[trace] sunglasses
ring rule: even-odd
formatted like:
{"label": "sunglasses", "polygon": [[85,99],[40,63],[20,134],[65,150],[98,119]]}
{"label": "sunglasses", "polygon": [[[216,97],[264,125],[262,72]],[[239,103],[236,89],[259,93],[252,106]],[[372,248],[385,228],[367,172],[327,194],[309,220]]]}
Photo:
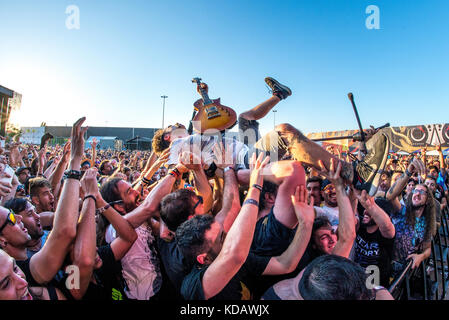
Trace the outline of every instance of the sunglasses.
{"label": "sunglasses", "polygon": [[322,190],[326,193],[336,192],[335,191],[335,187],[332,185],[328,185]]}
{"label": "sunglasses", "polygon": [[414,189],[413,192],[413,194],[417,194],[418,193],[422,195],[427,195],[427,192],[423,190],[419,189]]}
{"label": "sunglasses", "polygon": [[196,196],[198,197],[198,201],[196,203],[193,208],[193,210],[195,210],[197,206],[201,203],[202,205],[203,201],[203,198],[200,196]]}
{"label": "sunglasses", "polygon": [[0,228],[0,234],[9,222],[13,227],[16,223],[16,218],[13,211],[10,209],[8,210],[10,210],[7,216],[6,220]]}

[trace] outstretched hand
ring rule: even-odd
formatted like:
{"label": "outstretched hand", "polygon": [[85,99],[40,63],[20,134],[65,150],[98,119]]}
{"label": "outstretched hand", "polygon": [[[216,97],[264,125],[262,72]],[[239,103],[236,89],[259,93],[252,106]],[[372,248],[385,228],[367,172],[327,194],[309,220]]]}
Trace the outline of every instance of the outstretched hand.
{"label": "outstretched hand", "polygon": [[368,211],[372,209],[376,206],[376,204],[374,200],[374,197],[372,197],[364,190],[363,190],[360,192],[355,194],[361,205]]}
{"label": "outstretched hand", "polygon": [[313,223],[315,215],[313,204],[315,199],[311,195],[308,200],[308,193],[306,188],[303,184],[296,187],[295,194],[291,196],[292,202],[296,216],[297,216],[298,221],[309,222]]}
{"label": "outstretched hand", "polygon": [[98,169],[95,167],[91,168],[89,168],[84,174],[82,179],[80,180],[81,186],[85,195],[92,195],[96,196],[99,192],[99,190],[97,180],[97,175]]}
{"label": "outstretched hand", "polygon": [[86,117],[81,117],[83,118],[78,119],[73,125],[71,133],[71,159],[74,160],[81,162],[82,158],[84,154],[84,147],[85,141],[84,136],[88,128],[88,127],[81,128],[82,123],[83,124],[86,119]]}
{"label": "outstretched hand", "polygon": [[410,173],[418,173],[419,176],[422,176],[426,174],[426,168],[422,160],[418,159],[419,158],[414,158],[408,166],[407,168]]}
{"label": "outstretched hand", "polygon": [[[340,174],[342,166],[340,161],[336,160],[338,159],[331,158],[329,171],[327,168],[326,168],[322,160],[319,160],[320,169],[319,174],[324,176],[331,181],[331,182],[335,187],[340,186],[344,186],[344,181]],[[337,164],[335,163],[338,162]]]}
{"label": "outstretched hand", "polygon": [[189,170],[193,170],[193,171],[197,170],[201,170],[202,168],[201,158],[200,158],[194,154],[195,153],[184,151],[186,152],[181,153],[180,158],[179,156],[179,161],[183,166]]}
{"label": "outstretched hand", "polygon": [[270,157],[268,156],[264,158],[264,153],[260,153],[256,160],[256,153],[253,153],[253,154],[250,161],[250,168],[251,172],[250,177],[250,187],[254,184],[258,185],[263,186],[263,171],[267,164],[269,163]]}
{"label": "outstretched hand", "polygon": [[228,145],[226,148],[223,144],[222,141],[220,141],[213,146],[213,150],[214,162],[218,168],[223,169],[229,166],[234,166],[233,155],[233,150],[232,146]]}

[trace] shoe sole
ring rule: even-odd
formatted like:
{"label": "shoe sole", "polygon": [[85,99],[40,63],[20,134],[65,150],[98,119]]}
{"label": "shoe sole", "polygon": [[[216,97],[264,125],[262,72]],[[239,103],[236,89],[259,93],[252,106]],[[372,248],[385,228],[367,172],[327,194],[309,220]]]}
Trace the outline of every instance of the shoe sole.
{"label": "shoe sole", "polygon": [[377,192],[379,185],[380,180],[387,161],[390,148],[390,142],[388,138],[385,134],[381,133],[386,140],[386,149],[387,151],[385,152],[380,165],[376,170],[376,172],[373,179],[372,178],[371,186],[369,192],[369,196],[374,196]]}
{"label": "shoe sole", "polygon": [[[292,92],[289,87],[286,86],[281,84],[276,80],[270,77],[266,77],[265,80],[265,81],[269,87],[273,90],[274,90],[273,87],[276,86],[280,88],[282,90],[286,91],[288,94],[289,97],[292,93]],[[270,84],[271,81],[274,84]]]}

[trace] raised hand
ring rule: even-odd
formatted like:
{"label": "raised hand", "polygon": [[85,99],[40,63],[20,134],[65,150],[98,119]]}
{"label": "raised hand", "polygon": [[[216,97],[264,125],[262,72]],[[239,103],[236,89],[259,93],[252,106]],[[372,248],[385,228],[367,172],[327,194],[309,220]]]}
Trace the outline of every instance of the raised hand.
{"label": "raised hand", "polygon": [[97,139],[95,138],[93,138],[92,142],[89,143],[93,149],[95,149],[98,143]]}
{"label": "raised hand", "polygon": [[407,168],[408,171],[413,174],[417,172],[419,176],[425,175],[426,173],[426,168],[422,160],[415,158],[411,161]]}
{"label": "raised hand", "polygon": [[156,161],[158,162],[158,165],[162,165],[167,162],[170,156],[170,148],[167,148],[162,152]]}
{"label": "raised hand", "polygon": [[73,125],[71,133],[71,157],[72,161],[75,161],[80,163],[83,157],[84,153],[84,146],[85,142],[84,135],[88,128],[89,127],[86,127],[82,128],[81,126],[87,118],[83,117],[79,119],[73,124]]}
{"label": "raised hand", "polygon": [[[335,187],[340,186],[344,186],[344,181],[340,174],[341,172],[341,163],[340,161],[333,158],[332,158],[330,162],[330,167],[329,171],[324,165],[323,161],[319,160],[320,169],[319,174],[324,176],[331,181],[331,182]],[[336,162],[338,162],[337,167]],[[335,169],[334,169],[336,165],[336,171]]]}
{"label": "raised hand", "polygon": [[69,139],[65,144],[63,148],[62,160],[66,162],[68,161],[71,153],[71,142]]}
{"label": "raised hand", "polygon": [[88,169],[83,176],[84,177],[80,180],[81,186],[85,195],[93,195],[97,197],[98,193],[99,195],[99,190],[97,181],[97,177],[98,169],[95,167]]}
{"label": "raised hand", "polygon": [[313,223],[315,215],[313,204],[314,202],[313,196],[310,196],[310,199],[308,199],[308,193],[306,188],[303,184],[296,187],[295,194],[291,196],[292,202],[294,209],[296,215],[299,221],[309,222]]}
{"label": "raised hand", "polygon": [[8,172],[4,171],[4,167],[3,169],[0,173],[0,196],[3,197],[7,196],[8,195],[12,192],[12,185],[9,181],[12,177]]}
{"label": "raised hand", "polygon": [[221,141],[217,142],[213,147],[214,162],[218,168],[223,169],[229,166],[234,166],[233,159],[233,149],[230,145],[226,148]]}
{"label": "raised hand", "polygon": [[251,172],[250,177],[250,187],[255,184],[262,186],[263,186],[263,171],[267,164],[269,163],[270,157],[268,156],[264,158],[264,154],[260,153],[256,160],[256,153],[253,153],[253,154],[250,161],[250,168]]}
{"label": "raised hand", "polygon": [[185,167],[189,170],[201,170],[202,168],[201,158],[200,158],[191,152],[183,151],[185,152],[182,152],[179,158],[179,162]]}
{"label": "raised hand", "polygon": [[360,192],[355,194],[361,205],[368,211],[374,208],[375,208],[376,204],[374,200],[374,197],[369,196],[369,194],[364,190],[363,190]]}

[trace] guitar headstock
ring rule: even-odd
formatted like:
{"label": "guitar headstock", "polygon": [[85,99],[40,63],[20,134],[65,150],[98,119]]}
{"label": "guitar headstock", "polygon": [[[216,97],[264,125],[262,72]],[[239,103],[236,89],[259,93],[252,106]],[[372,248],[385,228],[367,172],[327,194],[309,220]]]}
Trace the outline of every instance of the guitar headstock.
{"label": "guitar headstock", "polygon": [[201,83],[201,81],[202,79],[197,77],[195,78],[194,79],[193,77],[192,82],[197,84],[198,85],[202,84]]}

